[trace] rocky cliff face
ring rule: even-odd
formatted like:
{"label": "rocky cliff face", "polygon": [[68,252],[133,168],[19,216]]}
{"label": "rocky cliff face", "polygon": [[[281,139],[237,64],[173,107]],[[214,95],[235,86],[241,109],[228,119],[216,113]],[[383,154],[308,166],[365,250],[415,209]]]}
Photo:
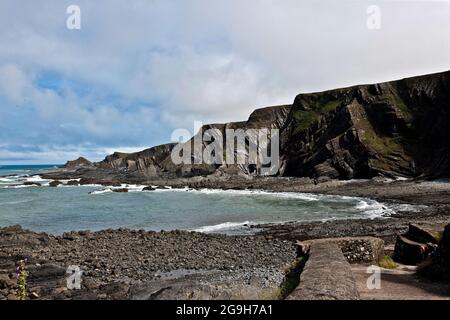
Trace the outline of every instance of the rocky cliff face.
{"label": "rocky cliff face", "polygon": [[[193,159],[203,152],[210,142],[204,141],[199,145],[195,145],[194,140],[200,136],[208,136],[208,129],[216,129],[220,134],[224,151],[223,159],[225,163],[212,165],[204,164],[195,164],[194,160],[192,165],[174,165],[170,157],[164,160],[163,165],[167,172],[176,172],[177,176],[190,176],[211,174],[218,170],[225,173],[232,174],[257,174],[260,168],[256,165],[249,163],[247,154],[245,163],[239,163],[237,157],[239,152],[235,146],[233,153],[234,164],[226,164],[226,146],[227,140],[234,141],[232,137],[227,136],[227,130],[232,129],[236,131],[241,130],[246,131],[250,129],[280,129],[284,126],[292,106],[290,105],[283,105],[281,106],[274,106],[258,109],[252,113],[247,121],[241,122],[233,122],[222,124],[211,124],[203,126],[196,136],[184,144],[190,146]],[[245,145],[247,152],[250,144],[258,145],[253,136],[246,136]],[[214,141],[214,137],[212,137],[211,141]]]}
{"label": "rocky cliff face", "polygon": [[417,77],[396,81],[372,85],[364,85],[312,94],[303,94],[296,97],[283,132],[283,154],[286,165],[283,174],[289,176],[305,176],[316,177],[325,176],[344,179],[357,178],[368,178],[378,175],[413,177],[423,175],[430,177],[444,176],[449,174],[450,102],[450,72]]}
{"label": "rocky cliff face", "polygon": [[[157,177],[185,177],[211,174],[219,170],[232,174],[247,174],[254,173],[250,165],[200,164],[182,164],[178,165],[173,163],[171,157],[171,153],[176,144],[166,144],[135,153],[126,154],[117,152],[108,156],[102,161],[94,164],[96,168],[116,171],[122,174],[135,175],[143,175],[148,178]],[[221,133],[225,147],[227,129],[241,130],[267,128],[280,129],[285,123],[291,107],[290,105],[269,107],[256,110],[252,113],[247,121],[204,125],[195,137],[201,136],[210,129],[216,129]],[[192,157],[196,154],[201,154],[209,142],[202,142],[199,146],[194,146],[194,137],[184,144],[191,144]]]}
{"label": "rocky cliff face", "polygon": [[160,165],[170,154],[175,144],[165,144],[134,153],[129,153],[131,154],[117,152],[108,156],[102,161],[94,164],[97,168],[129,173],[137,172],[137,173],[149,178],[160,176],[164,170]]}
{"label": "rocky cliff face", "polygon": [[[378,84],[357,86],[317,93],[301,94],[295,98],[293,105],[269,107],[254,111],[247,121],[222,124],[213,124],[204,126],[197,135],[202,135],[209,129],[219,129],[225,139],[227,129],[247,129],[270,128],[280,129],[280,148],[281,168],[276,174],[286,176],[305,176],[313,178],[323,177],[344,179],[361,178],[369,178],[377,175],[415,177],[433,177],[450,176],[450,72],[446,72]],[[173,164],[170,155],[175,145],[167,144],[132,154],[114,153],[101,162],[94,164],[97,168],[114,170],[123,173],[148,177],[163,176],[188,176],[205,175],[220,171],[232,174],[258,174],[258,168],[250,165],[211,165],[205,164],[177,165]],[[203,151],[208,144],[204,142],[199,146],[194,146],[193,139],[186,143],[191,145],[193,150],[198,147]]]}

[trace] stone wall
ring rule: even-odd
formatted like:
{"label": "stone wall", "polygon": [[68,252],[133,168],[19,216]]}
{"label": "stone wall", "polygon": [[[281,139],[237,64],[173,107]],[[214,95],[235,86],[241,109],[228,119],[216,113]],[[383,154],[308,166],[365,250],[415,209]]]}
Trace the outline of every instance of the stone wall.
{"label": "stone wall", "polygon": [[359,299],[359,295],[356,284],[350,265],[344,257],[341,250],[337,244],[332,242],[314,242],[310,245],[309,258],[305,265],[304,269],[300,276],[300,284],[291,294],[287,300],[354,300]]}
{"label": "stone wall", "polygon": [[345,237],[343,238],[337,238],[323,239],[303,241],[298,243],[305,254],[308,251],[312,243],[332,243],[338,246],[349,263],[370,263],[377,264],[384,256],[384,241],[381,239],[373,237]]}

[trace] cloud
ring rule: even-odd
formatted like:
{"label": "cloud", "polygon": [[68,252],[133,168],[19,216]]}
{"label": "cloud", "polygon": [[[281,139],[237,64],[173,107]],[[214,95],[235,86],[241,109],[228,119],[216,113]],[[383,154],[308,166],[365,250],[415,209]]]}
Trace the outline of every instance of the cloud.
{"label": "cloud", "polygon": [[[324,1],[272,0],[222,1],[191,0],[187,1],[137,0],[127,3],[117,0],[38,1],[34,2],[3,0],[0,4],[0,138],[8,147],[0,147],[0,158],[19,159],[30,155],[45,162],[52,161],[62,162],[78,153],[98,159],[116,148],[140,148],[169,141],[171,130],[181,127],[191,129],[193,120],[216,122],[245,120],[251,111],[262,106],[292,102],[295,94],[361,83],[376,82],[450,69],[450,43],[442,40],[450,37],[450,2],[380,2],[381,30],[370,30],[366,28],[367,8],[373,1]],[[65,23],[67,6],[76,3],[82,8],[82,28],[79,32],[68,30]]]}
{"label": "cloud", "polygon": [[25,76],[18,67],[12,64],[8,64],[0,67],[0,95],[8,99],[12,104],[16,103],[20,104],[24,102],[23,99],[24,93],[28,85],[29,85]]}

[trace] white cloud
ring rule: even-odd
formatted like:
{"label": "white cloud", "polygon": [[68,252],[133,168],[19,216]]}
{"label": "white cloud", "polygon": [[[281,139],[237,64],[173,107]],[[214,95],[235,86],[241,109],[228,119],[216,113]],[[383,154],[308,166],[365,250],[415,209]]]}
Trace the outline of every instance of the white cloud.
{"label": "white cloud", "polygon": [[22,72],[16,65],[12,64],[7,64],[0,67],[0,95],[11,101],[12,103],[17,104],[21,104],[25,102],[23,98],[27,89],[29,85],[25,75]]}
{"label": "white cloud", "polygon": [[[373,1],[357,1],[239,0],[217,1],[195,0],[186,1],[136,0],[126,3],[120,0],[76,1],[82,11],[82,28],[79,32],[65,29],[66,7],[74,1],[51,1],[27,2],[4,0],[0,2],[0,120],[1,138],[11,145],[27,145],[31,142],[53,150],[71,145],[105,151],[121,146],[136,147],[149,146],[169,140],[171,130],[178,127],[191,127],[192,121],[217,122],[244,120],[254,108],[272,104],[291,103],[296,94],[367,82],[375,82],[450,69],[450,43],[444,40],[450,38],[450,2],[380,2],[382,22],[380,31],[366,29],[367,8]],[[55,74],[57,79],[46,86],[38,81]],[[10,111],[18,105],[22,106],[19,113]],[[27,129],[17,133],[17,126]]]}

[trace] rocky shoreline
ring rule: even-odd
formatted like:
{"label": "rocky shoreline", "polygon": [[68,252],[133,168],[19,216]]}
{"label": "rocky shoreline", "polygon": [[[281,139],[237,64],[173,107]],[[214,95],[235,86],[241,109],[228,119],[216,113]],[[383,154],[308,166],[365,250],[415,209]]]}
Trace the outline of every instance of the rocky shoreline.
{"label": "rocky shoreline", "polygon": [[[347,182],[331,180],[319,183],[303,178],[261,178],[210,176],[185,179],[142,181],[143,185],[178,188],[208,188],[264,190],[279,192],[301,192],[363,197],[375,199],[391,207],[403,207],[394,216],[372,219],[352,219],[321,222],[294,222],[253,226],[257,230],[256,235],[232,236],[181,231],[163,232],[149,232],[142,230],[105,230],[97,232],[83,231],[71,232],[56,236],[24,230],[19,225],[0,229],[0,299],[14,299],[17,288],[17,280],[13,270],[20,259],[28,258],[30,298],[43,299],[263,299],[279,298],[287,275],[299,256],[298,248],[294,242],[315,239],[370,236],[383,239],[388,246],[394,244],[397,234],[405,233],[410,223],[450,223],[450,184],[421,181],[389,181],[378,179]],[[79,266],[83,272],[82,290],[66,290],[66,268],[71,265]],[[82,182],[68,170],[47,174],[44,178],[56,181],[73,179],[71,185]],[[114,181],[89,179],[90,183],[105,185],[121,185],[122,181]]]}
{"label": "rocky shoreline", "polygon": [[[95,232],[83,231],[66,233],[61,236],[56,236],[24,230],[19,225],[0,229],[0,298],[14,300],[18,282],[14,271],[18,261],[27,258],[28,288],[30,297],[42,299],[194,299],[210,298],[237,299],[242,297],[255,299],[276,298],[287,270],[297,257],[297,249],[294,244],[287,241],[257,237],[214,235],[180,231],[166,232],[151,232],[120,229]],[[78,266],[82,271],[82,290],[66,290],[66,268],[71,265]]]}

